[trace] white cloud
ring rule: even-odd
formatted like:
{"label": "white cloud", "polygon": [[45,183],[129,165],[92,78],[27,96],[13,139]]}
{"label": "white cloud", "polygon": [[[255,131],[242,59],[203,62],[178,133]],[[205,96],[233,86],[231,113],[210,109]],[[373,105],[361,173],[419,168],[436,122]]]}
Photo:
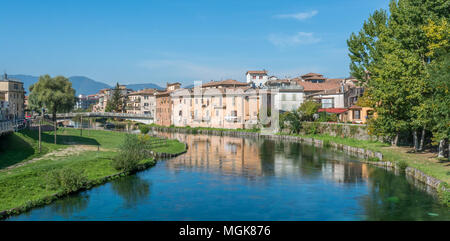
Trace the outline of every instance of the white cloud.
{"label": "white cloud", "polygon": [[283,14],[277,15],[274,17],[279,18],[284,18],[282,19],[290,18],[298,20],[303,20],[311,18],[318,14],[318,11],[316,10],[312,10],[314,11],[307,12],[303,12],[291,14]]}
{"label": "white cloud", "polygon": [[268,40],[273,44],[276,46],[281,47],[285,47],[299,45],[303,45],[312,44],[320,42],[320,38],[315,37],[313,33],[301,32],[296,33],[298,34],[293,35],[277,34],[273,34],[269,35]]}

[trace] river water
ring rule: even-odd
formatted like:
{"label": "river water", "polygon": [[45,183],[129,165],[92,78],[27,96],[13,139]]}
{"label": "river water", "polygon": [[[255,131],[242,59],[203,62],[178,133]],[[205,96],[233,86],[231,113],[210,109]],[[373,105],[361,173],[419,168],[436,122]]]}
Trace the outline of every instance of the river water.
{"label": "river water", "polygon": [[319,148],[304,144],[259,139],[179,134],[164,134],[188,143],[189,149],[187,153],[173,159],[159,161],[155,167],[131,176],[119,179],[95,188],[57,201],[48,205],[8,219],[11,220],[450,220],[449,209],[440,205],[435,197],[416,187],[401,174],[395,174],[389,171],[360,163],[357,158],[326,148]]}

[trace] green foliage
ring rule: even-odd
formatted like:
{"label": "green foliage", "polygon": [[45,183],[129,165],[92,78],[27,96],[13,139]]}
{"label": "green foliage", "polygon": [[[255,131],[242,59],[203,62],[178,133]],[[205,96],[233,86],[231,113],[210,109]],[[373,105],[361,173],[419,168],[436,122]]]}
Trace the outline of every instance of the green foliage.
{"label": "green foliage", "polygon": [[285,118],[285,120],[289,125],[291,133],[294,132],[292,133],[298,134],[302,128],[301,116],[299,111],[294,111],[292,112],[287,112],[287,114]]}
{"label": "green foliage", "polygon": [[65,192],[69,193],[77,190],[83,187],[87,182],[87,178],[83,171],[83,170],[68,168],[61,169],[57,169],[50,172],[47,177],[47,188],[54,190],[61,189]]}
{"label": "green foliage", "polygon": [[[427,70],[437,60],[436,53],[449,48],[448,39],[448,10],[450,6],[449,1],[441,0],[434,1],[418,0],[399,0],[390,2],[389,14],[382,10],[374,12],[364,24],[361,30],[358,34],[353,33],[347,42],[349,49],[351,75],[355,76],[366,89],[364,101],[368,106],[374,108],[378,117],[369,121],[369,128],[371,133],[381,136],[386,136],[392,139],[401,132],[412,132],[423,128],[428,129],[435,124],[432,119],[434,108],[428,102],[437,93],[428,80],[430,74]],[[448,73],[448,67],[439,73]]]}
{"label": "green foliage", "polygon": [[404,170],[408,167],[408,163],[406,161],[402,160],[398,162],[397,163],[397,167],[402,171],[406,171]]}
{"label": "green foliage", "polygon": [[318,103],[313,101],[306,101],[299,107],[298,111],[300,114],[301,119],[305,121],[313,121],[314,119],[313,117],[317,112],[320,108],[322,106]]}
{"label": "green foliage", "polygon": [[139,162],[151,156],[150,152],[151,148],[150,137],[148,136],[139,136],[135,135],[127,134],[119,148],[119,154],[112,160],[112,165],[116,170],[131,171],[135,170],[137,167]]}
{"label": "green foliage", "polygon": [[139,129],[142,135],[143,133],[144,135],[149,133],[150,129],[151,128],[147,125],[141,124],[140,126],[139,124]]}
{"label": "green foliage", "polygon": [[72,87],[71,82],[66,78],[62,76],[58,76],[53,78],[48,75],[44,75],[39,77],[39,81],[36,83],[30,86],[30,92],[29,101],[30,109],[35,110],[39,110],[45,108],[51,112],[52,114],[56,114],[58,112],[67,112],[72,110],[75,104],[76,100],[75,95],[75,91]]}
{"label": "green foliage", "polygon": [[125,109],[125,105],[126,105],[124,96],[122,96],[120,87],[119,83],[117,83],[115,89],[114,87],[112,95],[105,108],[105,111],[108,112],[123,112]]}
{"label": "green foliage", "polygon": [[305,126],[304,130],[305,134],[309,135],[313,135],[318,134],[320,133],[320,129],[319,127],[320,123],[312,122],[314,123],[308,123],[308,125],[305,125]]}

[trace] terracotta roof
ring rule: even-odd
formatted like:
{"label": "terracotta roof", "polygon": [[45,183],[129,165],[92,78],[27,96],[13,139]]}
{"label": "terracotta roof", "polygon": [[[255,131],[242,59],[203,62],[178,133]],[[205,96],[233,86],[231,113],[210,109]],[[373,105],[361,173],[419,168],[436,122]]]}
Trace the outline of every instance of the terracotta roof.
{"label": "terracotta roof", "polygon": [[350,109],[362,109],[362,107],[355,105],[354,105],[349,108]]}
{"label": "terracotta roof", "polygon": [[223,86],[248,86],[248,83],[240,82],[235,80],[229,79],[228,80],[218,81],[213,81],[203,84],[202,87],[206,87]]}
{"label": "terracotta roof", "polygon": [[324,112],[338,114],[344,113],[348,111],[348,109],[344,108],[327,108],[325,109],[319,109],[318,112]]}
{"label": "terracotta roof", "polygon": [[323,77],[323,75],[316,73],[310,73],[300,76],[303,78],[307,77],[318,76]]}
{"label": "terracotta roof", "polygon": [[269,73],[265,70],[261,71],[249,71],[245,74],[247,75],[248,74],[265,74]]}
{"label": "terracotta roof", "polygon": [[175,83],[167,83],[167,87],[168,86],[181,85],[181,83],[177,82]]}
{"label": "terracotta roof", "polygon": [[327,79],[322,76],[312,76],[310,77],[305,77],[302,79],[307,80],[325,80]]}
{"label": "terracotta roof", "polygon": [[338,82],[330,82],[318,83],[304,82],[298,81],[298,84],[304,87],[304,91],[321,91],[334,89],[340,87],[340,83]]}

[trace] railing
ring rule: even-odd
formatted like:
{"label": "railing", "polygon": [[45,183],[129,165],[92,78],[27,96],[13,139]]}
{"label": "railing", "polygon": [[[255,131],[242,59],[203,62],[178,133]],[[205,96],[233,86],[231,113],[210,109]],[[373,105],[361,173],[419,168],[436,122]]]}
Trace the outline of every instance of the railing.
{"label": "railing", "polygon": [[90,117],[112,117],[131,118],[154,119],[153,118],[153,116],[149,114],[140,114],[120,113],[100,112],[84,112],[80,113],[73,113],[57,114],[56,117],[59,118],[72,118],[77,116]]}
{"label": "railing", "polygon": [[225,120],[229,122],[240,122],[240,117],[234,116],[225,116]]}
{"label": "railing", "polygon": [[14,131],[14,126],[12,121],[4,121],[0,122],[0,135],[4,133],[10,132]]}

